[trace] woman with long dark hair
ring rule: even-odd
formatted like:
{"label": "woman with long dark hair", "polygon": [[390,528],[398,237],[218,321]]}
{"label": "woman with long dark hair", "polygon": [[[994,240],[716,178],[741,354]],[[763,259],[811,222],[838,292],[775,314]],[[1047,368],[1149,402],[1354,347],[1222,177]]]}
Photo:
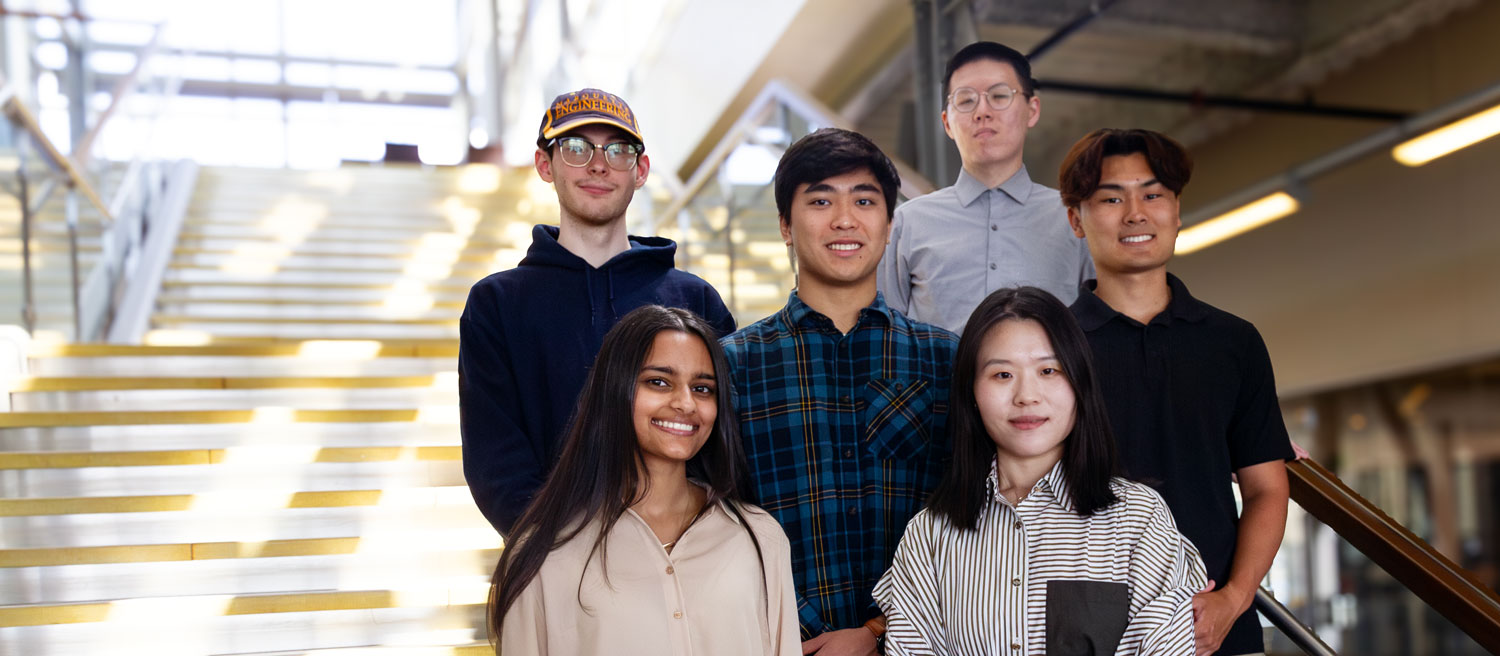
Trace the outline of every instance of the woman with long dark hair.
{"label": "woman with long dark hair", "polygon": [[689,311],[647,305],[626,315],[606,336],[584,388],[557,467],[516,524],[493,577],[488,612],[489,633],[500,655],[651,654],[775,655],[800,653],[787,538],[778,523],[762,510],[738,501],[743,458],[725,359],[712,327]]}
{"label": "woman with long dark hair", "polygon": [[949,470],[923,511],[910,521],[891,567],[873,592],[888,620],[887,654],[1193,654],[1192,595],[1204,587],[1204,568],[1195,547],[1178,532],[1167,506],[1151,488],[1117,477],[1117,454],[1091,364],[1089,345],[1068,309],[1044,290],[1025,287],[994,292],[970,315],[956,352],[949,421],[954,450]]}

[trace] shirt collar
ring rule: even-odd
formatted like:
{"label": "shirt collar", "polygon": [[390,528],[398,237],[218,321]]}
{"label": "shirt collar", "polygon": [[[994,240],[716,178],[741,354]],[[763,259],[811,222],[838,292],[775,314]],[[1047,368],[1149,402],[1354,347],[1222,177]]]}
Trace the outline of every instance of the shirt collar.
{"label": "shirt collar", "polygon": [[[815,327],[820,322],[832,327],[832,320],[812,308],[800,300],[797,290],[794,289],[789,295],[788,303],[783,310],[783,318],[790,328]],[[873,315],[883,317],[888,324],[893,321],[892,311],[883,299],[883,294],[877,291],[873,302],[860,311],[861,324],[865,318]]]}
{"label": "shirt collar", "polygon": [[[1072,306],[1081,328],[1086,331],[1094,331],[1114,318],[1124,316],[1094,294],[1097,287],[1097,280],[1088,280],[1083,285],[1078,298]],[[1165,314],[1172,319],[1194,322],[1200,321],[1208,316],[1208,308],[1191,295],[1181,280],[1171,273],[1167,273],[1167,281],[1171,295]]]}
{"label": "shirt collar", "polygon": [[[1033,487],[1026,497],[1027,500],[1034,500],[1052,503],[1069,512],[1077,512],[1064,474],[1062,461],[1060,459]],[[999,493],[997,462],[992,458],[990,470],[986,480],[986,492],[992,502],[1008,504]]]}
{"label": "shirt collar", "polygon": [[[1033,185],[1027,169],[1023,163],[1016,173],[999,185],[996,189],[1006,194],[1019,203],[1023,204],[1027,202]],[[976,179],[961,168],[958,179],[954,186],[959,201],[964,207],[971,204],[989,189]]]}

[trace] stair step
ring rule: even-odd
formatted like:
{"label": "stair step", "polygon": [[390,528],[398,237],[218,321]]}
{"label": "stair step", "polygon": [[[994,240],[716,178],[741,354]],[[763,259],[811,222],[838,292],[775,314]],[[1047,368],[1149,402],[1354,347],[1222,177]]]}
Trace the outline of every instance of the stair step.
{"label": "stair step", "polygon": [[426,339],[437,340],[458,338],[457,320],[440,325],[425,323],[405,323],[394,325],[384,322],[339,323],[335,322],[272,322],[256,321],[232,322],[205,322],[193,320],[185,320],[177,323],[163,324],[173,329],[210,334],[216,339],[242,338],[284,340],[314,340],[356,338],[361,339]]}
{"label": "stair step", "polygon": [[[420,544],[450,548],[460,544],[468,548],[495,548],[500,538],[472,503],[424,507],[349,506],[277,509],[221,505],[202,510],[147,513],[17,516],[0,518],[5,534],[0,540],[0,553],[11,554],[18,559],[47,557],[37,551],[97,547],[112,550],[135,545],[148,545],[158,549],[208,543],[231,543],[251,545],[250,555],[266,541],[348,538],[371,544],[380,543],[389,547],[414,548]],[[242,491],[242,499],[259,493],[253,487]]]}
{"label": "stair step", "polygon": [[395,461],[461,461],[460,446],[317,447],[309,446],[249,446],[219,449],[202,449],[58,452],[0,452],[0,470],[55,469],[69,468],[201,465],[250,461],[267,462],[288,455],[303,457],[302,462],[347,463]]}
{"label": "stair step", "polygon": [[427,579],[485,579],[491,574],[498,559],[499,549],[447,549],[442,552],[398,551],[295,556],[54,565],[0,569],[0,589],[12,604],[48,604],[92,602],[103,599],[282,593],[296,590],[365,589],[399,588],[421,583]]}
{"label": "stair step", "polygon": [[446,423],[387,422],[383,423],[312,423],[267,425],[257,424],[210,424],[34,427],[0,429],[0,451],[107,451],[235,448],[239,447],[300,445],[310,447],[419,446],[448,446],[454,444],[458,435],[456,427]]}
{"label": "stair step", "polygon": [[231,410],[54,412],[18,412],[0,413],[0,428],[75,426],[99,426],[226,423],[235,424],[258,423],[265,427],[292,423],[351,422],[413,422],[456,423],[457,410],[455,406],[429,409],[295,409],[280,408]]}
{"label": "stair step", "polygon": [[268,492],[260,499],[252,499],[249,492],[237,490],[219,490],[194,494],[99,497],[60,497],[25,499],[0,499],[0,517],[12,517],[83,514],[150,513],[189,511],[195,508],[320,508],[356,506],[417,507],[473,504],[472,498],[466,486],[450,486],[429,488],[349,490],[280,494]]}
{"label": "stair step", "polygon": [[0,498],[30,498],[192,494],[222,489],[273,490],[286,488],[308,492],[464,485],[461,462],[453,461],[397,461],[350,463],[233,463],[194,465],[18,470],[0,470]]}
{"label": "stair step", "polygon": [[458,349],[457,339],[421,340],[383,340],[336,339],[324,340],[283,342],[265,341],[211,343],[200,345],[177,345],[155,344],[134,345],[87,343],[34,344],[28,355],[32,357],[98,357],[121,356],[151,357],[170,356],[224,356],[247,357],[288,356],[315,358],[357,358],[456,357]]}

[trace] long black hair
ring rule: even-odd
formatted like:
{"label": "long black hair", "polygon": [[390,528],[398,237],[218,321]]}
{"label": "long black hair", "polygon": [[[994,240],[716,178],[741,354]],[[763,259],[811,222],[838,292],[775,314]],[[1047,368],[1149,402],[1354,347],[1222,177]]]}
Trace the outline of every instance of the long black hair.
{"label": "long black hair", "polygon": [[583,389],[557,465],[526,511],[517,519],[493,576],[487,611],[487,622],[492,643],[499,639],[505,614],[540,570],[549,553],[575,537],[594,519],[603,523],[590,553],[598,551],[607,581],[607,536],[624,511],[645,497],[650,478],[643,477],[644,461],[635,431],[633,413],[637,379],[658,333],[674,330],[698,337],[707,349],[714,367],[717,416],[710,436],[700,450],[686,463],[688,476],[707,486],[707,508],[723,500],[749,535],[764,568],[762,549],[741,512],[739,500],[746,470],[727,362],[713,328],[693,312],[649,304],[627,314],[607,334]]}
{"label": "long black hair", "polygon": [[1110,478],[1119,474],[1118,456],[1105,405],[1093,372],[1090,346],[1068,308],[1049,293],[1033,286],[998,290],[987,297],[969,317],[956,352],[951,391],[949,424],[953,450],[949,470],[930,498],[927,508],[946,517],[953,526],[973,530],[986,499],[985,481],[996,454],[995,444],[985,429],[974,394],[981,346],[988,333],[1007,320],[1034,320],[1042,326],[1075,396],[1075,415],[1072,429],[1063,442],[1063,473],[1079,514],[1087,517],[1119,500],[1110,488]]}

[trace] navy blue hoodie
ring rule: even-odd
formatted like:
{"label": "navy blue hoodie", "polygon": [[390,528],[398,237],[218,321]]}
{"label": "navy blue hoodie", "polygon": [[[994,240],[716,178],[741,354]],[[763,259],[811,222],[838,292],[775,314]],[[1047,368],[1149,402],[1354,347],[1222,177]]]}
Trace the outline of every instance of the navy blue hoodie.
{"label": "navy blue hoodie", "polygon": [[508,531],[556,463],[567,423],[605,335],[623,315],[650,303],[687,309],[705,318],[723,336],[735,331],[735,322],[715,289],[699,277],[674,269],[675,242],[661,237],[629,237],[631,247],[596,269],[557,243],[558,227],[541,225],[533,227],[533,242],[518,267],[487,276],[472,287],[460,323],[459,385],[464,474],[471,492],[483,515],[503,534]]}

